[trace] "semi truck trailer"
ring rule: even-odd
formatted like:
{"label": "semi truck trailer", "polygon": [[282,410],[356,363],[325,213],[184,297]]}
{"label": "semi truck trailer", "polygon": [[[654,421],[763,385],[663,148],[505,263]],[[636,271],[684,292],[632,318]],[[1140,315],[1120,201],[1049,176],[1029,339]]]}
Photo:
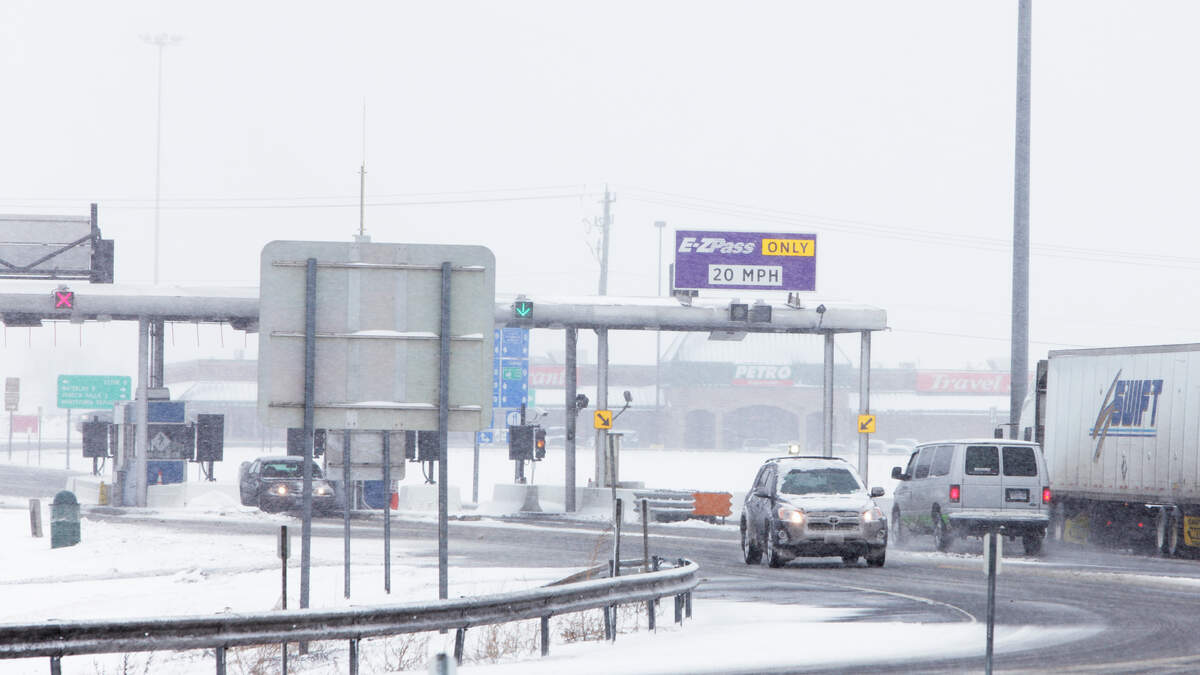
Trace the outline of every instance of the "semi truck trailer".
{"label": "semi truck trailer", "polygon": [[1200,551],[1200,344],[1183,344],[1051,351],[1037,366],[1034,389],[1023,410],[1020,436],[1041,443],[1048,468],[1052,500],[1049,534],[1053,539],[1150,549],[1169,556]]}

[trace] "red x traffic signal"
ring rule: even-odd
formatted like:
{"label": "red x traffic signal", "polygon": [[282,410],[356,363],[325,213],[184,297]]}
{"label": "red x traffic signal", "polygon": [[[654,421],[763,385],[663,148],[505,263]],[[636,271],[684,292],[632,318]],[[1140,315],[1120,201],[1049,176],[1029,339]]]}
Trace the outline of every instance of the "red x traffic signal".
{"label": "red x traffic signal", "polygon": [[54,305],[54,309],[74,309],[74,292],[67,290],[55,290],[53,293]]}

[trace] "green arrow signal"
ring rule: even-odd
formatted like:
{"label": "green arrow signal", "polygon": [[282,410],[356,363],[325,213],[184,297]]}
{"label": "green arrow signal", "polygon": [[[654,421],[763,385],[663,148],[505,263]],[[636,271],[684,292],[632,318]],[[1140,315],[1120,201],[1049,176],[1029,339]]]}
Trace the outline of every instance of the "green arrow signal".
{"label": "green arrow signal", "polygon": [[533,310],[533,302],[520,302],[515,304],[514,309],[518,317],[527,317],[531,315]]}

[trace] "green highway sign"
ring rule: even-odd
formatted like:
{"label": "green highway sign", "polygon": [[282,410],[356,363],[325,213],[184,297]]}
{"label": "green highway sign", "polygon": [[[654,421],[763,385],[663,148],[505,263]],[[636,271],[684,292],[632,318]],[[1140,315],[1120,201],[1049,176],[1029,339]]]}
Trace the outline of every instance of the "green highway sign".
{"label": "green highway sign", "polygon": [[132,400],[131,378],[127,376],[89,375],[59,375],[58,380],[57,406],[61,409],[97,409],[110,407],[116,402]]}
{"label": "green highway sign", "polygon": [[506,366],[502,368],[502,379],[507,380],[520,380],[524,379],[526,375],[525,370],[521,367],[514,367]]}

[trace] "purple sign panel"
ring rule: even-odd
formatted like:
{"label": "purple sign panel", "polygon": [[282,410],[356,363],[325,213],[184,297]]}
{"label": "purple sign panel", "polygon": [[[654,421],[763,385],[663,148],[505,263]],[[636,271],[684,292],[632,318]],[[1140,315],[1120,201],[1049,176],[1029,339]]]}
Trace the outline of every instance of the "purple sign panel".
{"label": "purple sign panel", "polygon": [[816,234],[698,231],[676,231],[675,251],[674,287],[683,290],[716,289],[740,289],[794,291],[815,291],[816,253]]}

